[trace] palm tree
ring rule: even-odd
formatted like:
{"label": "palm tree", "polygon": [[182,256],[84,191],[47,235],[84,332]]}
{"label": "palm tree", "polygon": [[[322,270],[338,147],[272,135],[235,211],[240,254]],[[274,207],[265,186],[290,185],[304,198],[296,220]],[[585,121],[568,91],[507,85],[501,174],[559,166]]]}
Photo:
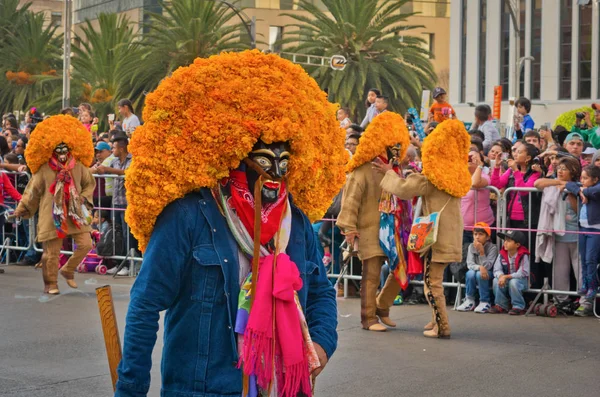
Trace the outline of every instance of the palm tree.
{"label": "palm tree", "polygon": [[130,97],[132,92],[131,77],[131,65],[139,65],[142,54],[138,39],[137,33],[127,17],[111,13],[111,14],[99,14],[97,28],[88,20],[82,28],[82,33],[76,36],[76,40],[81,43],[80,47],[74,45],[72,62],[74,70],[73,77],[74,82],[73,89],[81,102],[89,102],[94,106],[97,116],[102,122],[100,126],[102,128],[107,114],[114,112],[116,102],[123,98],[129,98],[133,101],[140,98]]}
{"label": "palm tree", "polygon": [[148,33],[143,36],[142,44],[145,49],[145,53],[140,62],[145,66],[141,69],[138,64],[133,65],[134,71],[132,83],[136,88],[136,92],[153,90],[163,78],[179,67],[191,64],[196,57],[204,58],[226,51],[236,51],[249,48],[248,44],[240,39],[246,34],[242,24],[230,22],[235,21],[237,17],[234,12],[218,1],[212,0],[173,0],[168,2],[158,1],[164,10],[162,14],[155,13],[151,14],[150,22],[145,26]]}
{"label": "palm tree", "polygon": [[321,0],[327,11],[322,11],[310,1],[300,0],[299,9],[309,12],[309,16],[294,14],[284,14],[299,22],[287,26],[293,29],[280,44],[297,43],[291,48],[285,48],[290,52],[324,56],[343,55],[349,61],[343,72],[321,67],[307,67],[307,71],[314,77],[323,89],[329,92],[331,100],[354,109],[356,115],[362,117],[365,112],[364,99],[369,88],[379,88],[390,100],[390,109],[403,113],[408,108],[420,103],[422,90],[432,88],[436,80],[435,72],[428,58],[429,52],[422,47],[424,40],[410,35],[410,31],[421,26],[408,25],[404,24],[412,14],[401,13],[401,7],[408,1],[404,0],[362,0],[358,1],[336,0]]}
{"label": "palm tree", "polygon": [[17,10],[18,1],[6,0],[0,7],[0,28],[4,34],[0,34],[0,51],[2,55],[0,59],[0,112],[6,112],[16,110],[24,110],[33,104],[37,98],[44,96],[53,91],[56,86],[61,85],[58,77],[62,63],[61,59],[62,49],[62,35],[56,35],[57,27],[49,26],[44,26],[44,14],[28,11],[29,4],[25,4],[24,9]]}

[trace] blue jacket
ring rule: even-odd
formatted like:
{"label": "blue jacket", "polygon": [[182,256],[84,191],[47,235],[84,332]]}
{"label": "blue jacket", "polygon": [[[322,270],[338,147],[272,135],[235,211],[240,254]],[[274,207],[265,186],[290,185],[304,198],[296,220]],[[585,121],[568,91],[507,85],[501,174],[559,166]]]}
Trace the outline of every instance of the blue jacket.
{"label": "blue jacket", "polygon": [[[583,188],[583,193],[586,198],[588,198],[587,209],[587,216],[589,225],[596,225],[600,224],[600,183],[597,184],[588,188]],[[573,194],[580,200],[579,196],[580,186],[577,182],[567,182],[565,189],[569,192]]]}
{"label": "blue jacket", "polygon": [[[148,245],[141,270],[131,290],[131,299],[127,315],[122,360],[119,366],[116,396],[147,396],[150,384],[151,356],[159,326],[159,312],[166,310],[164,321],[164,345],[161,364],[162,382],[161,397],[211,397],[240,396],[242,391],[242,376],[237,367],[238,356],[236,337],[234,333],[239,291],[238,260],[238,247],[210,191],[202,189],[168,205],[158,218]],[[337,346],[337,317],[336,296],[318,254],[314,233],[308,220],[299,209],[292,205],[292,229],[287,252],[298,267],[304,284],[299,294],[313,341],[321,345],[330,358]]]}

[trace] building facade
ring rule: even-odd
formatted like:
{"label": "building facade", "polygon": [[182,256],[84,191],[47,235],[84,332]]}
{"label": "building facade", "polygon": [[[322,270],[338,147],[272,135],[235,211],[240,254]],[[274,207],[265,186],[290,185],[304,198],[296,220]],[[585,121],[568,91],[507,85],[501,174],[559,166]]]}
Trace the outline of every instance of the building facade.
{"label": "building facade", "polygon": [[64,29],[63,26],[64,22],[62,17],[64,9],[64,0],[20,0],[20,7],[30,2],[29,10],[36,12],[43,12],[45,16],[45,20],[46,24],[50,24],[57,27],[57,34],[63,33]]}
{"label": "building facade", "polygon": [[[404,5],[402,11],[420,13],[410,18],[407,24],[414,25],[420,25],[424,27],[413,30],[411,34],[418,35],[424,39],[426,48],[432,53],[431,61],[438,76],[439,83],[446,86],[449,81],[449,60],[450,0],[423,0],[410,2]],[[275,42],[286,34],[286,26],[297,22],[290,17],[280,15],[284,13],[290,13],[307,14],[299,10],[298,0],[241,0],[236,2],[228,0],[242,8],[249,18],[256,17],[256,28],[257,38],[265,44],[258,44],[258,49],[282,50],[275,47]],[[87,19],[93,22],[101,12],[126,14],[132,23],[138,24],[141,29],[148,18],[150,12],[160,12],[160,6],[157,0],[74,0],[74,13],[73,24],[76,32]],[[322,0],[310,0],[317,6],[324,9]]]}
{"label": "building facade", "polygon": [[[470,121],[473,117],[473,106],[482,103],[493,104],[494,86],[502,85],[503,90],[502,121],[507,120],[510,110],[509,97],[524,96],[532,100],[532,116],[538,126],[548,122],[553,123],[559,113],[596,102],[600,97],[599,69],[600,65],[600,17],[598,0],[517,0],[518,7],[516,16],[518,20],[519,38],[518,46],[513,22],[511,18],[509,0],[451,0],[450,78],[450,101],[456,109],[459,118]],[[518,68],[520,59],[523,68]]]}

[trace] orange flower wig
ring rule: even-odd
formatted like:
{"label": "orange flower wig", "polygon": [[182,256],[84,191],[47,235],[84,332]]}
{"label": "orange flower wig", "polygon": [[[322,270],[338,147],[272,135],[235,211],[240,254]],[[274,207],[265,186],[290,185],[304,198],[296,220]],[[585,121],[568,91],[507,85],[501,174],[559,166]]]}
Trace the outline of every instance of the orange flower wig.
{"label": "orange flower wig", "polygon": [[47,163],[52,156],[55,148],[61,143],[65,143],[68,147],[73,157],[87,167],[91,166],[94,160],[94,147],[91,134],[76,118],[66,115],[55,115],[39,123],[32,134],[25,152],[25,157],[29,168],[34,175],[43,164]]}
{"label": "orange flower wig", "polygon": [[345,182],[344,167],[348,157],[344,149],[345,131],[340,128],[335,115],[337,106],[328,102],[325,94],[303,68],[273,54],[265,54],[255,50],[238,53],[225,53],[205,59],[196,59],[192,65],[180,68],[162,82],[155,91],[147,96],[143,117],[145,124],[136,130],[129,147],[134,159],[126,175],[126,185],[128,204],[126,219],[143,250],[147,244],[157,217],[168,204],[190,192],[203,187],[213,187],[239,165],[259,139],[267,143],[288,141],[292,151],[287,178],[289,191],[294,197],[295,204],[313,220],[321,217]]}
{"label": "orange flower wig", "polygon": [[403,159],[410,144],[410,136],[405,121],[399,114],[387,111],[373,118],[360,139],[355,154],[349,162],[347,166],[347,171],[350,172],[368,162],[372,161],[379,155],[385,152],[387,147],[388,148],[400,143],[401,147],[400,159]]}
{"label": "orange flower wig", "polygon": [[433,185],[455,197],[462,198],[468,193],[471,187],[471,175],[468,169],[468,157],[470,145],[470,137],[462,122],[454,118],[440,123],[429,136],[425,138],[422,148],[423,173]]}

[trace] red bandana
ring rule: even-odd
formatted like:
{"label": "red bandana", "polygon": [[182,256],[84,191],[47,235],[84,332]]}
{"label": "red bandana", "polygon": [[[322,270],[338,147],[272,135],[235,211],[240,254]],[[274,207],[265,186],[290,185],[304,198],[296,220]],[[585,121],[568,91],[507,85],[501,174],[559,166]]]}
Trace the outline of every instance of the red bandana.
{"label": "red bandana", "polygon": [[[228,199],[228,203],[236,212],[241,221],[252,238],[254,238],[254,199],[253,194],[249,190],[246,173],[241,171],[231,171],[229,179],[223,182],[229,183],[230,195]],[[286,189],[285,182],[282,181],[278,198],[274,203],[263,203],[261,210],[261,232],[260,241],[262,245],[267,245],[274,237],[280,226],[280,221],[285,207]]]}

